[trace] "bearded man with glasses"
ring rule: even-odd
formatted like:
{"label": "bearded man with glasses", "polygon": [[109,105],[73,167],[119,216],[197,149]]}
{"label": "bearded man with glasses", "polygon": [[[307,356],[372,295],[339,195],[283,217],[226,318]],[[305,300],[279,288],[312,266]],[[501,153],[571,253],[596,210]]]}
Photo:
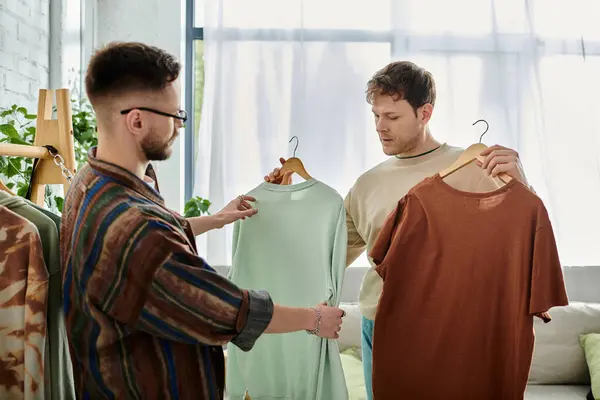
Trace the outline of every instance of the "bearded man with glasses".
{"label": "bearded man with glasses", "polygon": [[338,338],[343,310],[321,304],[305,308],[285,307],[273,303],[268,292],[241,289],[214,271],[197,253],[194,236],[256,214],[251,197],[240,196],[215,215],[187,219],[165,207],[150,162],[170,158],[172,145],[188,116],[180,108],[179,63],[169,54],[157,48],[139,43],[114,43],[98,51],[91,59],[86,76],[86,92],[97,116],[98,146],[89,150],[88,164],[78,172],[66,197],[61,228],[61,260],[63,276],[64,309],[77,396],[83,399],[222,399],[224,395],[224,359],[222,345],[230,342],[245,351],[250,350],[259,336],[265,333],[285,333],[305,330],[322,338]]}

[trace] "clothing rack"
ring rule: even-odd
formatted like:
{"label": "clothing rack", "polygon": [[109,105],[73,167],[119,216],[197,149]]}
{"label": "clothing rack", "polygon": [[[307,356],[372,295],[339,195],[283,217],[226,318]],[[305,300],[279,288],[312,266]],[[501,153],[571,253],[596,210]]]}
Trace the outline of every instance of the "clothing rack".
{"label": "clothing rack", "polygon": [[[39,89],[38,110],[36,124],[36,133],[33,145],[24,145],[0,143],[0,156],[7,156],[39,159],[32,173],[31,186],[31,201],[40,206],[44,206],[45,187],[50,184],[62,184],[66,195],[72,178],[76,171],[72,122],[72,111],[70,99],[70,93],[68,89],[59,89],[55,90]],[[52,119],[52,110],[54,103],[54,96],[56,99],[57,119]]]}

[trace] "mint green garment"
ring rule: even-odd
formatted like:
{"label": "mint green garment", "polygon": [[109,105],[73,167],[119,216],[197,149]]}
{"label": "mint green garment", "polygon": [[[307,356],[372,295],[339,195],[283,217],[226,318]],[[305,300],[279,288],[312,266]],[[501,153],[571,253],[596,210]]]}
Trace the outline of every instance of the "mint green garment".
{"label": "mint green garment", "polygon": [[49,280],[47,306],[47,321],[45,367],[45,379],[46,399],[59,400],[70,400],[75,399],[74,382],[62,307],[62,281],[61,277],[59,240],[60,222],[60,217],[20,197],[0,191],[0,205],[4,206],[13,212],[28,220],[37,227],[41,239],[44,259],[49,275]]}
{"label": "mint green garment", "polygon": [[[298,307],[311,307],[325,301],[330,305],[339,305],[342,285],[346,264],[347,235],[343,199],[335,190],[316,180],[309,180],[295,185],[280,185],[263,183],[247,194],[257,199],[255,206],[259,211],[254,217],[235,223],[233,239],[233,259],[229,277],[236,284],[247,289],[263,289],[269,292],[274,302],[280,305]],[[228,346],[226,373],[226,388],[229,399],[241,399],[246,389],[253,400],[347,400],[348,396],[337,341],[332,339],[322,339],[303,331],[285,334],[265,334],[260,337],[251,351],[245,352],[234,346]]]}

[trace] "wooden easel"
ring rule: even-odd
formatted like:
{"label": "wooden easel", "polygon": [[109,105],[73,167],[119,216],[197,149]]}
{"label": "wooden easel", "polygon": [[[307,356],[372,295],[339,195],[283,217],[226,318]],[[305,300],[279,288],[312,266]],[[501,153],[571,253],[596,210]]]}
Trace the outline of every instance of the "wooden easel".
{"label": "wooden easel", "polygon": [[[0,156],[7,156],[33,158],[38,158],[39,161],[35,169],[32,182],[31,199],[34,203],[40,206],[44,206],[45,188],[47,184],[62,184],[66,193],[70,185],[70,180],[63,175],[63,171],[57,163],[62,162],[68,171],[75,175],[76,169],[72,123],[72,113],[69,89],[52,90],[40,89],[39,94],[36,133],[33,145],[24,145],[0,143]],[[57,119],[52,119],[53,94],[56,94]],[[52,146],[57,150],[60,157],[52,155],[46,147],[42,147],[48,145]]]}

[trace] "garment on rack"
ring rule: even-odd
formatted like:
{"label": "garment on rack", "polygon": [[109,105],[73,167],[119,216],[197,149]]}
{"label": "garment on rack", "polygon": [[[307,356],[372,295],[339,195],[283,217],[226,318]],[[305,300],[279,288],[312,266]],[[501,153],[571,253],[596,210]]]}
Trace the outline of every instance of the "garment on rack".
{"label": "garment on rack", "polygon": [[0,204],[31,222],[35,225],[40,235],[45,263],[49,276],[47,307],[47,333],[45,366],[46,398],[66,400],[75,399],[73,376],[62,306],[62,288],[60,268],[60,254],[59,239],[60,217],[18,196],[14,196],[0,192]]}
{"label": "garment on rack", "polygon": [[[233,282],[243,287],[268,290],[276,304],[297,307],[312,307],[324,301],[333,306],[339,305],[343,277],[345,271],[347,238],[343,200],[338,193],[321,182],[312,179],[293,185],[278,185],[264,182],[247,194],[256,198],[257,215],[236,223],[234,227],[232,267],[229,276]],[[228,347],[226,374],[227,392],[230,399],[242,398],[246,389],[253,400],[297,399],[326,400],[345,400],[348,396],[337,341],[320,338],[303,331],[282,335],[262,335],[251,351],[245,352],[233,347]]]}
{"label": "garment on rack", "polygon": [[466,399],[510,400],[523,399],[534,346],[533,315],[568,303],[551,223],[542,201],[529,189],[515,179],[502,187],[487,193],[462,192],[444,182],[438,174],[421,182],[399,201],[397,208],[390,214],[371,253],[384,284],[375,320],[373,359],[373,385],[374,399],[427,399],[427,388],[434,388],[445,400]]}
{"label": "garment on rack", "polygon": [[18,196],[13,196],[0,192],[0,204],[33,223],[36,227],[40,235],[45,263],[49,276],[47,307],[47,333],[45,367],[45,385],[47,398],[66,400],[75,399],[74,382],[62,307],[62,288],[60,268],[60,256],[59,239],[60,217]]}
{"label": "garment on rack", "polygon": [[[57,234],[57,241],[54,246],[50,241],[49,245],[56,248],[56,252],[50,255],[50,260],[47,264],[50,274],[49,282],[48,305],[48,327],[49,365],[51,369],[46,375],[51,382],[50,386],[53,399],[70,400],[76,399],[72,364],[69,351],[64,312],[62,306],[62,276],[60,266],[60,244],[59,238],[61,218],[55,214],[33,203],[28,201],[28,204],[45,215],[52,220],[56,228]],[[42,244],[46,247],[44,239],[42,236]]]}
{"label": "garment on rack", "polygon": [[34,224],[3,206],[0,206],[0,369],[0,399],[45,399],[44,364],[46,333],[46,307],[48,287],[48,272],[44,263],[42,246],[38,232]]}

